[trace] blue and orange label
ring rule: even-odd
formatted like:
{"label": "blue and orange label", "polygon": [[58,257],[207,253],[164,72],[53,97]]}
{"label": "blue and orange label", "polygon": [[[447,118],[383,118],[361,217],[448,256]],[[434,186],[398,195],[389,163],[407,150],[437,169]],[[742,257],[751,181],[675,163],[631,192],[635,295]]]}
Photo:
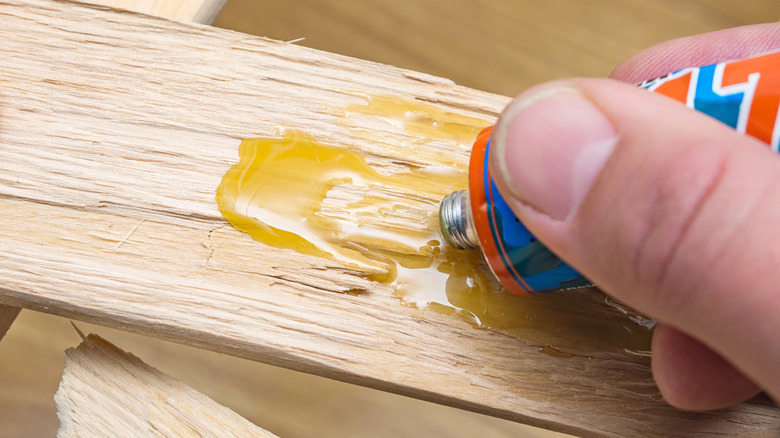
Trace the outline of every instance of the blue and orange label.
{"label": "blue and orange label", "polygon": [[472,150],[469,172],[470,178],[469,185],[470,201],[475,225],[483,253],[489,265],[500,282],[510,292],[520,295],[548,292],[592,285],[585,278],[564,262],[533,236],[514,214],[497,189],[490,170],[488,158],[492,127],[484,130],[479,134]]}
{"label": "blue and orange label", "polygon": [[780,144],[780,120],[778,116],[780,105],[780,51],[746,59],[727,62],[701,67],[683,69],[660,78],[644,82],[640,86],[654,92],[665,95],[683,103],[687,106],[710,116],[730,126],[739,132],[752,136],[768,144],[776,152]]}
{"label": "blue and orange label", "polygon": [[[472,213],[482,250],[491,268],[502,285],[511,292],[520,295],[549,292],[593,285],[538,241],[516,217],[498,191],[491,175],[488,157],[492,127],[484,130],[479,134],[472,151],[469,172],[469,188]],[[752,136],[764,142],[777,152],[780,146],[780,51],[742,60],[725,62],[708,66],[683,69],[660,78],[644,82],[639,86],[679,101],[730,126],[739,132]]]}

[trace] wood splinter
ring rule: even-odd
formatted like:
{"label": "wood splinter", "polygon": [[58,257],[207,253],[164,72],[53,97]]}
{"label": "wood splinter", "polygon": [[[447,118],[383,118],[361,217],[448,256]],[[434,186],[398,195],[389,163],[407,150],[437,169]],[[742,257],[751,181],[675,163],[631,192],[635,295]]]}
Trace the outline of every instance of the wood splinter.
{"label": "wood splinter", "polygon": [[118,8],[185,21],[190,21],[203,24],[211,24],[216,18],[228,0],[85,0],[89,3],[97,3],[112,7]]}
{"label": "wood splinter", "polygon": [[61,426],[57,434],[58,438],[112,436],[162,436],[166,437],[195,436],[226,437],[230,436],[253,437],[276,437],[272,433],[265,431],[234,412],[185,384],[144,363],[141,359],[120,349],[97,335],[92,334],[85,337],[79,332],[85,340],[77,347],[66,350],[66,359],[63,377],[55,397]]}

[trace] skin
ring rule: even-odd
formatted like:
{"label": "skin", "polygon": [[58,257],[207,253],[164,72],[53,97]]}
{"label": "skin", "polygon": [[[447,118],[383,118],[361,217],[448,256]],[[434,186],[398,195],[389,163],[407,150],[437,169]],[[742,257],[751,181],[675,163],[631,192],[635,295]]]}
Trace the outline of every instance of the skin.
{"label": "skin", "polygon": [[653,338],[652,367],[659,390],[670,404],[688,410],[718,409],[739,403],[764,391],[776,400],[780,400],[780,344],[776,340],[780,327],[780,222],[780,158],[762,143],[668,99],[630,85],[685,67],[704,65],[780,49],[780,25],[776,23],[738,28],[666,42],[645,51],[621,64],[608,79],[576,79],[543,84],[522,94],[509,105],[495,128],[490,160],[498,187],[522,222],[551,249],[611,295],[659,321]]}

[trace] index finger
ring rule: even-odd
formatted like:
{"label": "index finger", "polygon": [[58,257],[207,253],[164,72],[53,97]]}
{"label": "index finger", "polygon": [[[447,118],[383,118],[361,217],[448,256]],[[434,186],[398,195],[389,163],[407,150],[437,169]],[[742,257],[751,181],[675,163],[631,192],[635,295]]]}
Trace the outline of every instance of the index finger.
{"label": "index finger", "polygon": [[744,58],[762,53],[780,49],[780,23],[768,23],[756,25],[744,26],[693,36],[680,38],[660,43],[641,52],[618,65],[610,75],[610,78],[631,83],[638,83],[644,80],[656,78],[683,68],[709,65],[728,60]]}

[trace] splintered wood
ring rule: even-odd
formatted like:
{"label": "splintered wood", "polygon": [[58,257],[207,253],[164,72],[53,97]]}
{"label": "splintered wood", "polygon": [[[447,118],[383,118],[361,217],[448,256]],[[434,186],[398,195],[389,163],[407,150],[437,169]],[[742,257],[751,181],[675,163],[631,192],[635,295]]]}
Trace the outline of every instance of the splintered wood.
{"label": "splintered wood", "polygon": [[166,0],[86,0],[87,3],[98,3],[113,7],[119,8],[185,21],[189,21],[206,24],[210,24],[214,21],[225,4],[228,0],[178,0],[174,1]]}
{"label": "splintered wood", "polygon": [[[220,214],[214,198],[221,178],[237,160],[241,138],[278,138],[287,129],[300,129],[324,143],[344,147],[367,157],[368,164],[387,174],[431,165],[465,167],[470,146],[446,141],[432,141],[423,133],[412,133],[366,106],[373,96],[391,96],[492,123],[509,99],[458,86],[444,79],[233,32],[69,2],[42,0],[5,0],[0,3],[0,60],[0,205],[4,225],[0,230],[0,302],[122,328],[187,344],[575,434],[625,436],[738,436],[778,434],[780,427],[778,408],[759,401],[712,413],[685,413],[665,405],[654,385],[647,357],[602,350],[565,337],[556,340],[556,355],[540,343],[475,328],[457,317],[400,305],[392,289],[334,261],[260,244],[230,226]],[[400,204],[413,206],[407,224],[419,217],[412,194],[389,190]],[[580,324],[599,323],[586,307],[577,310]],[[368,108],[351,114],[355,105]]]}
{"label": "splintered wood", "polygon": [[78,347],[67,350],[63,377],[55,397],[61,426],[57,434],[58,438],[81,437],[155,436],[164,437],[247,437],[272,438],[276,436],[256,426],[233,411],[221,405],[189,386],[151,367],[135,356],[120,349],[96,335],[89,335]]}

